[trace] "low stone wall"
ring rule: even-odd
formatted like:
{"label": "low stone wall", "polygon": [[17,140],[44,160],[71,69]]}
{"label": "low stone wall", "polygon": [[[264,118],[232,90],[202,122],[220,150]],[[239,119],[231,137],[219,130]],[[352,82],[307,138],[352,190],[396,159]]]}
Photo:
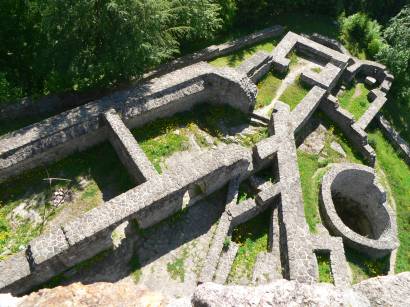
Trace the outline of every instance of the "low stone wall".
{"label": "low stone wall", "polygon": [[133,136],[127,127],[126,127],[121,118],[113,109],[103,114],[102,119],[106,124],[108,132],[108,138],[125,168],[134,180],[137,185],[147,181],[151,178],[153,178],[158,174]]}
{"label": "low stone wall", "polygon": [[300,77],[302,81],[311,86],[319,86],[324,89],[329,93],[330,93],[338,81],[340,76],[343,72],[343,70],[336,66],[331,63],[327,63],[325,67],[319,73],[309,70],[302,73]]}
{"label": "low stone wall", "polygon": [[199,104],[205,101],[227,104],[246,113],[251,111],[255,102],[257,89],[250,79],[232,69],[217,69],[206,63],[199,63],[163,76],[131,90],[116,93],[110,96],[63,113],[33,125],[16,131],[0,139],[0,181],[32,168],[58,160],[76,151],[81,151],[106,139],[107,135],[99,119],[100,115],[113,107],[121,116],[128,127],[134,128],[161,117],[165,117],[192,108],[195,104]]}
{"label": "low stone wall", "polygon": [[352,144],[362,155],[370,165],[374,165],[376,159],[376,155],[373,149],[368,143],[367,135],[365,131],[356,124],[352,115],[347,111],[340,107],[336,97],[329,95],[327,98],[322,100],[319,106],[320,110],[324,112],[331,120],[335,122],[338,127],[342,130],[344,134],[347,138]]}
{"label": "low stone wall", "polygon": [[338,41],[334,39],[332,39],[317,33],[313,33],[313,34],[309,36],[310,39],[318,43],[337,51],[347,55],[350,56],[351,56],[350,52]]}
{"label": "low stone wall", "polygon": [[350,57],[346,55],[322,45],[302,36],[299,35],[289,31],[272,53],[273,63],[276,70],[283,72],[287,71],[291,60],[287,57],[293,49],[307,56],[315,59],[321,62],[327,63],[329,62],[343,70],[347,65],[353,61]]}
{"label": "low stone wall", "polygon": [[410,165],[410,146],[399,134],[384,117],[380,115],[378,118],[378,123],[385,136],[390,140],[397,150],[399,150],[403,157],[406,162]]}
{"label": "low stone wall", "polygon": [[294,133],[298,133],[310,119],[310,118],[319,105],[321,101],[326,95],[326,90],[323,89],[317,86],[314,86],[301,101],[290,114],[292,124],[294,128]]}
{"label": "low stone wall", "polygon": [[[376,98],[372,101],[369,107],[357,122],[357,124],[361,129],[365,130],[372,121],[377,115],[381,109],[387,101],[387,99],[384,95],[378,94]],[[378,91],[376,91],[380,93],[382,92]]]}
{"label": "low stone wall", "polygon": [[[341,236],[346,244],[355,249],[367,254],[369,257],[376,258],[382,257],[398,247],[398,243],[396,235],[395,221],[386,201],[386,195],[383,189],[377,184],[374,171],[372,168],[356,164],[337,164],[330,169],[323,177],[321,191],[321,212],[325,223],[333,235]],[[354,231],[345,225],[338,213],[334,203],[334,197],[345,197],[354,201],[356,205],[360,206],[359,210],[364,214],[371,225],[371,232],[366,237]]]}
{"label": "low stone wall", "polygon": [[[184,205],[184,197],[188,192],[192,199],[188,205],[192,205],[221,187],[234,178],[249,172],[249,167],[252,160],[250,151],[237,145],[228,145],[219,150],[215,150],[207,152],[192,161],[180,166],[177,173],[168,173],[156,177],[120,195],[100,206],[91,210],[80,217],[56,229],[33,240],[26,251],[13,256],[4,261],[0,262],[0,292],[11,292],[15,294],[20,294],[46,281],[50,278],[80,262],[87,259],[112,246],[111,232],[124,221],[136,219],[140,228],[146,228],[157,223],[182,209]],[[200,186],[200,194],[193,195],[192,191],[197,191]]]}

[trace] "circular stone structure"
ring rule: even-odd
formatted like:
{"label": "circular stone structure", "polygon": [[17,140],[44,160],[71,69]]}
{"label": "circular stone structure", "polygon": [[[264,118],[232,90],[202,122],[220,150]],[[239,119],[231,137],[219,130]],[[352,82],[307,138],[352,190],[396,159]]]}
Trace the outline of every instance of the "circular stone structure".
{"label": "circular stone structure", "polygon": [[363,165],[342,163],[334,165],[323,177],[321,189],[321,213],[325,224],[329,231],[334,235],[341,236],[345,244],[353,248],[366,254],[372,258],[379,258],[388,254],[398,247],[396,229],[395,216],[387,204],[386,198],[386,194],[382,187],[377,183],[374,169]]}

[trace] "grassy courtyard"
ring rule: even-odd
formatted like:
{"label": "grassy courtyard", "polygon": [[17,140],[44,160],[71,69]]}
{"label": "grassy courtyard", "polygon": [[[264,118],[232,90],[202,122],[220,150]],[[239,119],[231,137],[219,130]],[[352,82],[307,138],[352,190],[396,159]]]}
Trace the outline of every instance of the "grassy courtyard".
{"label": "grassy courtyard", "polygon": [[351,113],[356,120],[360,119],[360,118],[365,112],[368,108],[370,104],[367,98],[368,90],[363,83],[358,83],[351,86],[344,91],[339,97],[340,105],[345,109]]}
{"label": "grassy courtyard", "polygon": [[281,96],[280,95],[279,100],[289,105],[291,110],[293,110],[306,95],[309,92],[310,88],[306,86],[301,82],[300,78],[297,78],[292,84],[288,86]]}
{"label": "grassy courtyard", "polygon": [[267,75],[257,84],[258,92],[255,108],[257,109],[261,108],[270,104],[275,96],[277,91],[281,84],[283,77],[273,71],[269,71]]}

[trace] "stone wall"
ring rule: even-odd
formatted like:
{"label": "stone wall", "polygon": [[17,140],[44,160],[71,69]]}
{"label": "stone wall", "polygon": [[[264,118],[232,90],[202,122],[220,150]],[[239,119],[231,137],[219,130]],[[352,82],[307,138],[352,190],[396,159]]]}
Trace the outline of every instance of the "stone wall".
{"label": "stone wall", "polygon": [[[111,232],[124,221],[136,219],[140,228],[146,228],[155,224],[175,213],[187,205],[192,205],[223,186],[232,179],[248,172],[251,161],[251,155],[249,151],[237,145],[229,145],[220,149],[207,152],[198,157],[193,161],[189,161],[179,167],[178,172],[166,173],[161,176],[156,176],[150,180],[116,197],[102,205],[91,210],[82,216],[33,240],[26,251],[13,256],[4,261],[0,262],[0,291],[21,294],[42,283],[54,276],[112,246]],[[195,185],[201,188],[201,192],[193,197],[189,204],[184,204],[184,197]]]}
{"label": "stone wall", "polygon": [[384,134],[401,154],[406,162],[410,165],[410,146],[400,135],[384,117],[380,115],[378,119],[379,128],[380,127]]}
{"label": "stone wall", "polygon": [[344,134],[347,138],[352,144],[362,155],[370,165],[374,165],[376,157],[376,155],[372,147],[369,145],[366,132],[360,127],[356,124],[354,120],[353,115],[349,112],[340,107],[336,97],[329,95],[327,98],[322,100],[319,108],[342,130]]}
{"label": "stone wall", "polygon": [[131,90],[116,93],[110,96],[63,113],[33,125],[14,132],[0,139],[0,181],[32,168],[58,160],[74,152],[83,150],[103,141],[108,136],[99,118],[101,114],[112,108],[119,113],[129,128],[137,127],[161,117],[166,117],[191,108],[196,104],[206,101],[217,103],[228,104],[235,108],[247,113],[251,111],[255,102],[256,92],[256,86],[245,76],[232,69],[217,69],[205,63],[199,63],[152,80]]}
{"label": "stone wall", "polygon": [[[384,191],[376,182],[375,171],[371,168],[356,164],[337,164],[328,171],[323,178],[321,189],[321,211],[324,222],[330,230],[332,234],[343,238],[345,244],[364,253],[373,258],[378,258],[386,255],[398,247],[394,217],[386,201],[386,195]],[[371,226],[370,233],[365,236],[356,232],[348,227],[342,220],[338,213],[334,203],[334,196],[347,198],[354,201],[360,211],[364,214]]]}

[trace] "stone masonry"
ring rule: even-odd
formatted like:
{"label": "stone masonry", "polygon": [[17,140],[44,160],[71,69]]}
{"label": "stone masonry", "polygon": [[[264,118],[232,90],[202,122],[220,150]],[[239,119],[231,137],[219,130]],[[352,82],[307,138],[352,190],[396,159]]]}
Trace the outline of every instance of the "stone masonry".
{"label": "stone masonry", "polygon": [[[289,31],[271,53],[259,52],[236,68],[215,68],[203,61],[171,71],[128,90],[122,90],[19,130],[0,138],[0,182],[37,166],[49,163],[108,139],[137,186],[69,222],[59,226],[31,241],[28,248],[0,262],[0,292],[25,293],[81,262],[113,246],[111,235],[113,230],[124,222],[135,220],[141,229],[150,227],[219,190],[227,185],[226,205],[213,236],[203,268],[199,275],[199,282],[225,282],[239,247],[233,242],[227,247],[224,243],[235,227],[249,220],[266,210],[270,210],[269,250],[259,255],[253,273],[253,282],[261,282],[267,275],[269,280],[281,277],[306,283],[313,283],[319,278],[315,253],[324,252],[330,255],[331,269],[335,285],[344,287],[351,282],[344,253],[344,244],[365,252],[377,258],[397,248],[395,217],[386,204],[385,194],[375,180],[374,168],[353,165],[337,165],[323,178],[321,196],[325,223],[329,231],[314,235],[309,232],[305,216],[300,177],[297,161],[295,135],[306,127],[312,115],[319,109],[338,125],[355,148],[373,165],[377,156],[369,144],[365,130],[387,100],[386,95],[394,78],[381,64],[359,60],[338,51],[334,42],[328,42],[322,37],[316,37],[314,41]],[[159,175],[141,149],[129,129],[191,108],[195,105],[207,101],[216,104],[227,104],[248,114],[252,113],[257,93],[256,83],[271,69],[287,73],[290,63],[289,54],[294,51],[324,67],[319,73],[309,72],[301,76],[302,81],[313,87],[292,112],[283,102],[276,102],[268,126],[269,136],[250,148],[231,144],[207,150],[191,159],[187,159]],[[369,95],[371,106],[357,122],[349,112],[340,107],[333,91],[340,83],[353,81],[358,74],[375,78],[374,88]],[[374,221],[372,231],[373,239],[360,236],[344,224],[336,211],[333,201],[334,192],[350,197],[362,206],[369,219]],[[248,178],[256,192],[254,199],[250,198],[237,205],[239,184]],[[255,174],[266,167],[279,178],[277,183],[261,179]],[[264,34],[255,35],[256,42]]]}

